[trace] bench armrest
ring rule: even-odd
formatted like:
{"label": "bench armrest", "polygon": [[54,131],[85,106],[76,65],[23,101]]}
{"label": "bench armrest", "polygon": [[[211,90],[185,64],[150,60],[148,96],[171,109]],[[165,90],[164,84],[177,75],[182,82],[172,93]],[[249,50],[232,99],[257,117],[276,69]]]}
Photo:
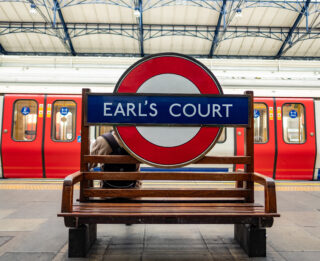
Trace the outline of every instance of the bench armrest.
{"label": "bench armrest", "polygon": [[65,178],[63,183],[62,198],[61,212],[63,213],[72,211],[73,198],[74,184],[78,183],[78,182],[82,181],[83,177],[83,173],[82,173],[78,171],[74,173],[70,175],[69,175]]}
{"label": "bench armrest", "polygon": [[275,188],[275,183],[273,179],[271,178],[258,173],[253,173],[253,181],[258,183],[264,186],[265,200],[265,212],[268,213],[277,213],[276,193]]}

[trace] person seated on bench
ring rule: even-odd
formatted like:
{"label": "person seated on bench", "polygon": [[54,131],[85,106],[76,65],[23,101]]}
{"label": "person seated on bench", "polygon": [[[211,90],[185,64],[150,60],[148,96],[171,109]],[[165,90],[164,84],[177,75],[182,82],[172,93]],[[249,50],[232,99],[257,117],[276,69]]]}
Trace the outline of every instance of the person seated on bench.
{"label": "person seated on bench", "polygon": [[[127,151],[122,147],[121,147],[118,139],[113,130],[105,133],[98,137],[94,143],[93,143],[91,151],[91,155],[128,155]],[[104,188],[138,188],[141,186],[141,182],[137,180],[103,180],[101,186]],[[123,172],[138,171],[141,164],[106,164],[101,165],[101,170],[107,172]],[[97,164],[93,164],[89,167],[93,168],[97,166]]]}

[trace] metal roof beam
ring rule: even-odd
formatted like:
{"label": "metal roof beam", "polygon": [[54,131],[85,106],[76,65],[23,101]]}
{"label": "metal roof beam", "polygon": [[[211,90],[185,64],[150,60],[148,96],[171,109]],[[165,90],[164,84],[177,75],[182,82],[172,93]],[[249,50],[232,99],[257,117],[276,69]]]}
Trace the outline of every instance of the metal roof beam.
{"label": "metal roof beam", "polygon": [[[240,55],[215,55],[212,57],[219,59],[253,59],[270,60],[274,60],[274,56],[270,56]],[[140,55],[141,54],[133,53],[77,53],[77,56],[83,56],[94,57],[98,56],[113,57],[139,57]],[[70,54],[71,53],[55,52],[7,52],[7,55],[15,55],[42,56],[69,56]],[[285,56],[281,58],[284,60],[292,60],[315,61],[320,61],[320,56],[315,57],[313,56],[306,57],[306,56],[300,57],[302,56]],[[201,54],[188,54],[191,56],[197,58],[207,58],[207,55]],[[146,54],[144,55],[148,55],[150,54]]]}
{"label": "metal roof beam", "polygon": [[[144,11],[154,8],[159,8],[167,6],[189,6],[200,7],[209,9],[214,10],[218,12],[220,11],[220,4],[221,0],[157,0],[153,1],[145,0],[143,6]],[[289,10],[296,12],[300,12],[301,6],[305,4],[305,0],[245,0],[244,8],[267,7],[279,8]],[[101,5],[113,5],[122,7],[127,8],[134,9],[133,0],[123,0],[119,1],[111,0],[62,0],[60,3],[62,8],[80,5],[98,4]],[[53,8],[52,4],[47,0],[32,0],[38,6],[44,6],[48,5]],[[319,8],[320,0],[312,0],[312,12],[319,12]],[[0,2],[20,2],[24,3],[29,0],[0,0]],[[227,0],[227,2],[239,2],[242,0]]]}
{"label": "metal roof beam", "polygon": [[[66,49],[70,51],[70,46],[64,41],[64,37],[62,33],[58,30],[55,30],[54,25],[54,21],[53,23],[50,13],[49,15],[49,10],[51,10],[52,9],[48,7],[51,7],[53,2],[45,0],[28,0],[22,1],[23,0],[19,0],[15,2],[26,2],[26,1],[30,4],[34,6],[32,7],[35,8],[38,13],[43,19],[46,23],[50,23],[51,25],[51,31],[56,35],[52,35],[59,38],[62,44]],[[43,11],[42,12],[43,8],[39,8],[39,6],[44,6],[47,13],[47,16]]]}
{"label": "metal roof beam", "polygon": [[144,40],[143,23],[143,15],[142,0],[139,0],[138,5],[139,15],[140,13],[139,20],[139,34],[140,50],[140,54],[142,58],[144,55]]}
{"label": "metal roof beam", "polygon": [[[108,35],[115,35],[131,38],[141,44],[139,30],[139,26],[136,24],[127,24],[85,23],[66,23],[68,30],[70,39],[87,35],[99,34]],[[174,36],[193,37],[210,41],[211,43],[214,36],[215,26],[199,25],[170,25],[148,24],[143,24],[144,41],[166,36]],[[268,27],[246,26],[229,26],[222,32],[220,32],[219,42],[237,38],[251,37],[271,39],[283,43],[290,30],[290,27]],[[41,22],[0,22],[0,36],[3,35],[15,33],[37,33],[55,37],[57,36],[57,31],[63,31],[63,23],[56,23],[55,27],[53,28],[51,23]],[[315,26],[308,29],[306,28],[297,27],[293,32],[294,44],[300,41],[310,39],[320,39],[320,29]],[[68,48],[66,49],[70,52],[70,47],[66,44]],[[144,52],[141,53],[145,56]]]}
{"label": "metal roof beam", "polygon": [[209,54],[209,58],[212,58],[214,52],[218,44],[219,40],[219,35],[221,23],[222,19],[226,12],[226,4],[227,0],[223,0],[223,4],[222,4],[218,20],[217,25],[215,31],[214,37],[212,42]]}
{"label": "metal roof beam", "polygon": [[59,15],[60,20],[63,26],[63,29],[65,34],[65,38],[68,43],[68,44],[70,48],[71,54],[74,56],[76,56],[76,52],[75,51],[71,40],[70,37],[67,26],[66,25],[58,0],[53,0],[55,5],[55,7]]}
{"label": "metal roof beam", "polygon": [[291,40],[294,30],[296,29],[302,18],[304,14],[308,8],[309,5],[311,0],[306,0],[305,4],[302,9],[295,21],[292,27],[291,27],[289,32],[286,38],[278,52],[276,56],[274,57],[277,59],[279,59],[283,53],[284,49],[289,41],[290,40]]}
{"label": "metal roof beam", "polygon": [[[194,37],[211,41],[214,37],[215,26],[201,25],[174,25],[152,24],[143,24],[144,40],[152,39],[165,36],[183,36]],[[118,24],[96,23],[66,23],[70,38],[80,37],[85,35],[98,34],[112,34],[131,38],[139,41],[139,26],[136,24]],[[222,38],[221,35],[219,41],[227,40],[235,38],[252,37],[261,37],[276,40],[283,42],[290,30],[290,27],[270,27],[248,26],[228,26],[224,32],[228,32]],[[0,36],[3,35],[17,33],[34,33],[45,34],[51,36],[57,36],[56,31],[63,30],[63,23],[57,23],[53,29],[51,23],[41,22],[0,22]],[[320,28],[313,27],[308,30],[305,28],[297,28],[293,33],[296,38],[298,42],[303,35],[304,39],[316,39],[320,38]]]}
{"label": "metal roof beam", "polygon": [[0,43],[0,53],[6,55],[8,52],[4,49],[2,45]]}

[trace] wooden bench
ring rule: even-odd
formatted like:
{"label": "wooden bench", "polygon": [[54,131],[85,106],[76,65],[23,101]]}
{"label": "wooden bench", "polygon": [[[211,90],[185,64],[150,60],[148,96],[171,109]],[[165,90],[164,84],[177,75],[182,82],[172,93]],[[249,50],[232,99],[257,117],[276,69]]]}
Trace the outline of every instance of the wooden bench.
{"label": "wooden bench", "polygon": [[[89,172],[88,163],[119,163],[130,164],[139,162],[131,156],[91,156],[89,150],[89,126],[84,126],[85,116],[83,112],[82,119],[81,165],[80,171],[66,177],[63,184],[61,213],[57,215],[64,218],[65,224],[69,228],[69,257],[76,257],[85,256],[96,238],[97,224],[220,224],[235,224],[235,238],[240,244],[249,256],[266,256],[266,227],[272,227],[274,217],[279,217],[277,211],[275,185],[274,180],[254,172],[253,115],[253,92],[246,92],[251,96],[250,125],[245,131],[245,156],[219,157],[212,157],[206,156],[196,163],[201,164],[244,164],[244,171],[228,173],[184,172]],[[203,181],[235,181],[235,188],[190,189],[185,188],[173,189],[164,188],[160,189],[104,189],[93,186],[95,180],[174,180]],[[264,206],[254,202],[254,182],[264,185]],[[80,182],[80,196],[78,201],[74,201],[74,186]],[[83,109],[85,104],[83,98]]]}

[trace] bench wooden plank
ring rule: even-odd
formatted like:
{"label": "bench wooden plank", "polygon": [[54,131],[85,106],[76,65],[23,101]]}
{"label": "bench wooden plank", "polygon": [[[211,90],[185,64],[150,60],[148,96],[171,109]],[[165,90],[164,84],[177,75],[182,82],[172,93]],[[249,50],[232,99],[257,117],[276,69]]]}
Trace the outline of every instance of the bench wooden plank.
{"label": "bench wooden plank", "polygon": [[229,188],[221,189],[107,189],[93,188],[84,189],[84,197],[115,197],[126,198],[149,197],[245,197],[249,194],[249,190],[240,188],[241,189],[227,189]]}
{"label": "bench wooden plank", "polygon": [[[79,212],[74,211],[70,213],[61,213],[57,215],[60,217],[96,217],[94,216],[104,217],[108,220],[108,216],[130,216],[134,217],[149,216],[158,216],[156,215],[163,216],[171,217],[184,216],[196,216],[201,217],[202,215],[206,216],[217,217],[226,217],[230,216],[241,217],[279,217],[279,214],[260,212],[200,212],[202,213],[194,212],[195,213],[189,212],[174,212],[170,213],[166,212],[162,212],[156,213],[144,212],[130,212],[124,213],[114,212],[116,213],[108,212],[109,213],[101,212],[103,213],[95,212],[87,212],[89,213],[79,211]],[[214,220],[211,221],[214,223]]]}
{"label": "bench wooden plank", "polygon": [[196,207],[192,206],[170,207],[166,206],[165,207],[157,206],[121,206],[103,207],[99,207],[85,206],[77,205],[73,207],[73,211],[85,211],[92,210],[100,212],[101,211],[105,212],[113,211],[111,212],[122,211],[130,211],[136,212],[134,211],[141,212],[157,211],[166,212],[164,211],[173,212],[183,212],[190,211],[195,212],[199,211],[218,212],[224,212],[237,211],[235,212],[248,211],[252,212],[259,211],[264,211],[264,207],[252,207],[222,206],[208,207],[204,206],[200,206]]}
{"label": "bench wooden plank", "polygon": [[105,203],[106,202],[101,203],[85,202],[83,203],[77,203],[72,206],[76,207],[74,206],[91,207],[96,207],[100,208],[119,206],[119,204],[124,207],[139,207],[143,206],[150,207],[154,206],[169,207],[186,207],[184,206],[193,207],[221,207],[219,206],[228,207],[263,207],[263,205],[256,203],[206,203],[208,202],[203,203],[199,202],[195,203],[158,203],[160,202],[154,203],[155,202],[149,203],[144,203],[146,202],[140,203]]}
{"label": "bench wooden plank", "polygon": [[181,208],[163,207],[116,207],[102,208],[90,207],[74,206],[73,209],[74,212],[83,212],[108,213],[112,212],[113,213],[117,213],[117,212],[121,213],[125,212],[126,213],[152,213],[156,212],[167,213],[201,213],[199,212],[208,213],[228,213],[233,212],[240,213],[244,212],[251,213],[264,213],[264,209],[261,207],[249,208],[221,207],[210,207],[212,208],[204,207],[179,207]]}
{"label": "bench wooden plank", "polygon": [[[140,163],[139,161],[131,156],[123,155],[85,155],[84,154],[83,159],[85,163],[99,163],[120,164],[131,164]],[[249,156],[229,156],[225,157],[221,156],[206,156],[201,159],[198,161],[194,163],[197,164],[248,164],[252,163],[253,159],[253,157]]]}
{"label": "bench wooden plank", "polygon": [[196,172],[184,172],[173,172],[169,173],[165,172],[84,172],[84,178],[88,180],[193,180],[198,181],[196,180],[219,181],[236,181],[240,180],[243,181],[247,181],[251,180],[251,176],[247,174],[241,173],[232,172],[228,173],[218,173]]}
{"label": "bench wooden plank", "polygon": [[[109,202],[118,203],[123,203],[127,202],[134,203],[171,203],[169,204],[181,202],[182,203],[188,203],[186,204],[193,203],[245,203],[245,201],[244,197],[222,197],[206,198],[194,197],[190,198],[186,197],[187,198],[179,197],[170,197],[172,198],[155,197],[149,198],[145,197],[141,197],[137,198],[132,198],[128,199],[120,198],[90,198],[89,203],[111,203]],[[82,202],[83,203],[87,201]]]}

